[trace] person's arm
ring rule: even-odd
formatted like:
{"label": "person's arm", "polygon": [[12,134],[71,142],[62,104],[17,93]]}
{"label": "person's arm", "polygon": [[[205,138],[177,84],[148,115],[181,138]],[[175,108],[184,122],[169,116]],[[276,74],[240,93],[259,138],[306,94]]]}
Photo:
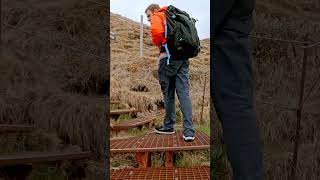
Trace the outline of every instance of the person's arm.
{"label": "person's arm", "polygon": [[153,43],[159,47],[165,42],[164,33],[165,33],[164,26],[162,20],[159,16],[155,15],[152,15],[151,18],[150,22],[151,24],[150,28],[153,42],[155,42]]}
{"label": "person's arm", "polygon": [[212,0],[211,2],[210,0],[211,12],[211,34],[211,35],[213,39],[215,35],[223,23],[224,20],[230,12],[236,1],[237,0],[222,0],[224,1],[218,0]]}

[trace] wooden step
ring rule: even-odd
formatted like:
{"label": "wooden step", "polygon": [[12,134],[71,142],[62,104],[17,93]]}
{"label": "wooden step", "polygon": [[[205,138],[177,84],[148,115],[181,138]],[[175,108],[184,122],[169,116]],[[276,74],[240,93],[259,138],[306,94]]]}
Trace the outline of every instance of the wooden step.
{"label": "wooden step", "polygon": [[22,133],[33,132],[31,131],[35,128],[33,126],[25,125],[15,125],[3,124],[1,125],[0,126],[0,134],[17,133]]}
{"label": "wooden step", "polygon": [[111,110],[110,113],[110,118],[112,118],[116,120],[120,117],[120,115],[126,114],[130,115],[134,118],[138,117],[137,116],[137,113],[142,111],[135,109],[120,109],[118,110]]}
{"label": "wooden step", "polygon": [[209,136],[202,132],[196,130],[194,141],[190,142],[185,142],[182,137],[183,135],[182,130],[177,130],[175,134],[167,135],[157,134],[153,132],[140,137],[136,137],[121,139],[115,139],[110,141],[110,153],[117,153],[140,152],[155,152],[174,151],[197,150],[210,149],[210,140]]}
{"label": "wooden step", "polygon": [[92,152],[86,151],[88,152],[30,152],[22,153],[11,155],[0,155],[0,167],[6,166],[19,165],[21,164],[38,163],[53,162],[69,160],[88,159],[89,159],[95,156]]}
{"label": "wooden step", "polygon": [[209,180],[210,178],[210,167],[206,166],[198,166],[200,167],[178,168],[167,168],[163,167],[147,168],[129,168],[117,170],[111,170],[111,174],[110,179],[113,180],[121,180],[125,179],[136,180],[160,180],[164,179],[173,180]]}
{"label": "wooden step", "polygon": [[[0,155],[0,171],[5,175],[5,179],[14,180],[26,180],[31,173],[33,164],[48,163],[55,162],[59,164],[63,161],[75,161],[85,159],[93,159],[95,155],[91,152],[28,152],[24,153],[21,153],[13,155]],[[74,167],[71,172],[68,176],[75,178],[81,179],[81,178],[85,177],[85,172],[84,167],[81,167],[81,164],[77,162],[76,163],[72,162]]]}
{"label": "wooden step", "polygon": [[148,127],[151,127],[154,123],[155,118],[156,120],[156,116],[152,117],[148,117],[134,118],[129,120],[123,121],[116,123],[112,124],[111,126],[111,130],[116,131],[126,130],[138,127],[140,130],[144,125],[148,125]]}

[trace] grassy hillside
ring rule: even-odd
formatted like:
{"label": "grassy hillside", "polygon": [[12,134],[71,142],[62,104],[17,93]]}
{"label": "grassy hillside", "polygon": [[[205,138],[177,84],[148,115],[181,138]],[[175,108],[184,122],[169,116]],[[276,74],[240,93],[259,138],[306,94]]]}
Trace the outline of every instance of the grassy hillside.
{"label": "grassy hillside", "polygon": [[[111,31],[116,33],[116,40],[111,40],[111,99],[116,100],[120,100],[133,106],[145,110],[155,110],[161,104],[163,97],[157,77],[157,73],[158,59],[157,61],[158,49],[153,44],[150,36],[149,27],[145,24],[144,31],[144,56],[140,58],[139,43],[139,24],[131,20],[116,14],[111,14]],[[194,109],[195,120],[199,119],[199,108],[202,103],[202,97],[205,75],[209,75],[209,59],[210,55],[209,50],[209,40],[203,40],[201,43],[202,49],[200,55],[190,60],[190,93]],[[208,100],[209,84],[207,79],[206,89],[205,108],[206,119],[208,119]],[[143,92],[136,90],[138,86],[141,87]]]}
{"label": "grassy hillside", "polygon": [[[58,146],[76,145],[78,150],[91,150],[103,156],[106,137],[105,101],[102,97],[106,94],[109,81],[106,75],[107,71],[106,60],[101,60],[84,52],[95,54],[106,58],[105,47],[106,37],[105,33],[106,27],[105,23],[107,13],[105,8],[85,1],[68,3],[63,7],[59,4],[41,2],[30,4],[30,1],[17,2],[2,1],[2,22],[6,25],[2,25],[2,55],[0,63],[1,81],[0,92],[0,123],[29,124],[43,130],[45,138],[45,133],[54,134],[59,141]],[[41,149],[46,150],[46,148],[29,148],[24,150],[34,150]],[[76,48],[83,52],[76,51],[70,47]],[[19,150],[11,149],[12,153]],[[41,146],[46,144],[35,144]]]}

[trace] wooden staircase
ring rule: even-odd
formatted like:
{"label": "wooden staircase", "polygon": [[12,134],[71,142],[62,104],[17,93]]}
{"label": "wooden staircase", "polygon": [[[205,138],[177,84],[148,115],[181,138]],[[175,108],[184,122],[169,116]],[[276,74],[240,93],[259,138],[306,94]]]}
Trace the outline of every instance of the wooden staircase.
{"label": "wooden staircase", "polygon": [[[192,167],[178,168],[174,167],[174,152],[200,150],[206,150],[210,149],[210,137],[204,133],[198,131],[196,132],[194,141],[190,142],[185,142],[183,138],[183,133],[181,130],[177,130],[175,134],[167,135],[163,135],[157,134],[151,131],[140,137],[135,137],[116,139],[110,139],[110,153],[114,154],[135,153],[135,158],[140,167],[136,168],[128,168],[116,170],[112,169],[110,172],[110,180],[117,180],[127,179],[136,180],[160,180],[164,179],[177,180],[181,180],[185,179],[192,180],[206,180],[210,179],[210,169],[208,166]],[[126,130],[137,128],[141,129],[143,125],[151,126],[157,116],[151,117],[135,117],[126,121],[117,122],[111,125],[111,130],[115,131]],[[152,167],[151,157],[153,152],[164,152],[165,158],[164,167]],[[132,110],[115,110],[111,113],[115,118],[116,122],[120,114],[129,114],[133,112],[139,112]]]}
{"label": "wooden staircase", "polygon": [[[0,155],[0,171],[5,177],[5,179],[12,180],[26,180],[32,171],[33,165],[38,164],[57,163],[55,164],[60,165],[64,161],[71,161],[75,167],[77,167],[75,171],[71,172],[70,176],[81,179],[81,178],[85,177],[85,173],[84,167],[78,166],[78,163],[73,163],[80,160],[93,159],[94,153],[87,151],[76,151],[78,152],[70,151],[66,151],[60,152],[21,152],[8,155]],[[21,135],[22,134],[28,134],[32,133],[35,128],[29,125],[10,125],[4,124],[0,126],[0,136],[8,136],[17,134]]]}
{"label": "wooden staircase", "polygon": [[[141,130],[143,127],[144,126],[148,128],[150,128],[154,126],[154,121],[155,121],[157,117],[161,116],[164,114],[154,115],[150,117],[138,117],[138,113],[142,112],[141,111],[134,108],[130,108],[132,109],[121,109],[111,110],[110,113],[110,119],[113,119],[113,121],[111,121],[110,128],[110,130],[115,132],[117,133],[120,131],[126,131],[135,128],[137,128]],[[119,117],[122,115],[128,115],[132,118],[131,119],[122,121],[119,121]],[[111,101],[118,105],[122,103],[119,101]]]}

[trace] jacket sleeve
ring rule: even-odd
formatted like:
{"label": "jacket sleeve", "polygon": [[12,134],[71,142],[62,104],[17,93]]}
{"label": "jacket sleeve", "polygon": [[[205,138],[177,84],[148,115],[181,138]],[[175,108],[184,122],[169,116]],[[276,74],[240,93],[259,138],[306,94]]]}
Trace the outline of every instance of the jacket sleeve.
{"label": "jacket sleeve", "polygon": [[151,16],[151,24],[150,28],[153,42],[155,42],[153,43],[159,47],[165,42],[164,32],[165,34],[164,24],[162,23],[164,23],[160,17],[156,15],[152,15],[154,16]]}

